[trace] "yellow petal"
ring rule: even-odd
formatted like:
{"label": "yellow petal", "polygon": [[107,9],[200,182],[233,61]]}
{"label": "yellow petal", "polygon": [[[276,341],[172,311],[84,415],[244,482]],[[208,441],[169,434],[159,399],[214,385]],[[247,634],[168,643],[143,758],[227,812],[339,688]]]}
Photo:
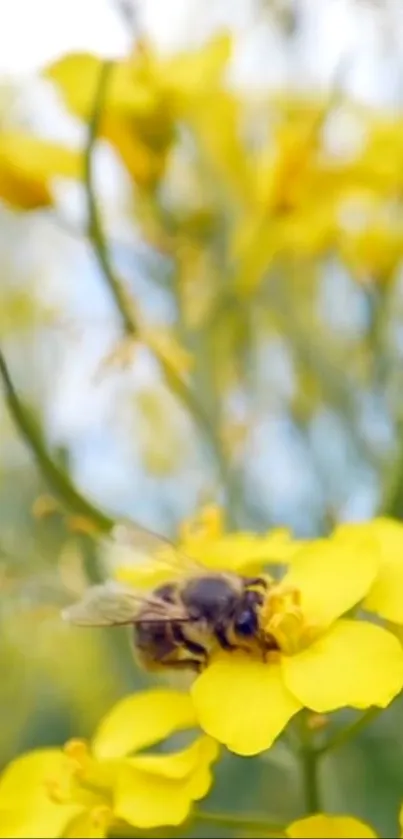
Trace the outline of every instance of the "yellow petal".
{"label": "yellow petal", "polygon": [[107,807],[99,807],[83,813],[78,816],[71,821],[63,835],[63,839],[104,839],[108,832],[109,827],[113,819],[112,811]]}
{"label": "yellow petal", "polygon": [[[71,53],[46,67],[43,73],[44,77],[56,85],[68,108],[78,116],[88,119],[92,109],[94,98],[97,88],[102,61],[99,57],[88,53]],[[138,86],[132,76],[132,66],[130,62],[121,61],[115,64],[108,86],[107,108],[116,111],[124,110],[130,100],[131,105],[137,104],[141,110],[147,110],[154,105],[153,89],[148,94],[146,85]]]}
{"label": "yellow petal", "polygon": [[195,96],[201,93],[205,95],[208,88],[216,88],[220,83],[230,57],[232,44],[230,34],[224,32],[214,37],[199,50],[181,53],[169,59],[161,68],[165,76],[165,82],[167,89],[170,93],[179,95],[181,100],[182,96],[187,95],[190,99],[190,105]]}
{"label": "yellow petal", "polygon": [[218,757],[219,751],[219,746],[217,742],[208,736],[204,735],[195,741],[188,747],[180,751],[167,754],[151,754],[141,755],[128,759],[131,766],[145,771],[151,774],[157,774],[165,778],[173,780],[182,780],[188,776],[197,769],[200,760],[204,758],[211,762]]}
{"label": "yellow petal", "polygon": [[77,177],[80,170],[80,158],[76,151],[36,136],[14,132],[0,133],[0,197],[14,207],[27,210],[51,205],[52,201],[50,186],[51,179],[56,176]]}
{"label": "yellow petal", "polygon": [[241,573],[246,573],[254,569],[258,570],[264,565],[272,563],[277,564],[286,561],[298,549],[293,544],[291,537],[282,530],[278,532],[274,531],[266,536],[260,536],[250,533],[235,533],[226,535],[212,542],[199,543],[193,542],[187,549],[187,553],[195,559],[199,560],[209,568],[225,570],[230,570]]}
{"label": "yellow petal", "polygon": [[377,835],[367,824],[353,817],[347,816],[333,816],[321,814],[311,816],[295,821],[287,827],[286,834],[291,839],[376,839]]}
{"label": "yellow petal", "polygon": [[307,618],[320,625],[327,625],[351,608],[364,598],[375,579],[379,566],[379,555],[373,548],[373,542],[368,547],[368,540],[364,538],[353,545],[332,543],[332,541],[318,540],[305,547],[293,558],[291,566],[284,579],[284,584],[295,587],[302,592],[302,609]]}
{"label": "yellow petal", "polygon": [[93,740],[93,752],[98,759],[117,758],[149,746],[169,736],[176,731],[193,727],[197,721],[190,697],[186,694],[169,689],[157,688],[130,696],[117,703],[103,719]]}
{"label": "yellow petal", "polygon": [[400,691],[403,685],[403,650],[397,639],[389,632],[382,628],[364,621],[338,620],[329,631],[301,653],[288,657],[283,656],[281,664],[285,682],[289,690],[307,707],[319,713],[327,712],[348,706],[363,709],[373,706],[386,707]]}
{"label": "yellow petal", "polygon": [[253,660],[246,655],[236,653],[218,658],[197,678],[192,687],[191,692],[200,726],[209,734],[227,746],[231,751],[243,755],[253,755],[268,749],[287,724],[290,719],[301,707],[299,701],[292,696],[284,685],[279,665],[273,663],[267,664]]}
{"label": "yellow petal", "polygon": [[387,620],[396,623],[403,623],[403,598],[401,594],[403,590],[403,524],[394,520],[385,518],[379,518],[371,522],[360,525],[343,526],[342,531],[345,538],[352,537],[358,528],[372,535],[380,549],[381,557],[381,563],[377,577],[364,602],[365,608],[378,614]]}
{"label": "yellow petal", "polygon": [[258,570],[263,565],[273,563],[277,564],[288,561],[300,547],[301,543],[294,540],[290,531],[285,528],[274,529],[263,535],[247,532],[225,533],[222,509],[212,505],[202,509],[197,516],[183,523],[180,532],[182,550],[191,557],[200,561],[209,568],[246,572],[254,568]]}
{"label": "yellow petal", "polygon": [[218,754],[218,745],[208,737],[201,737],[187,749],[172,755],[145,756],[129,760],[119,774],[115,791],[114,809],[116,816],[139,828],[148,829],[164,825],[178,825],[188,817],[192,803],[205,796],[211,785],[212,779],[210,767]]}
{"label": "yellow petal", "polygon": [[44,839],[53,839],[62,835],[67,824],[82,809],[74,805],[57,803],[50,798],[47,783],[57,782],[59,777],[64,777],[65,767],[65,757],[59,749],[48,749],[31,752],[13,761],[5,770],[0,779],[0,837],[10,837],[10,839],[32,839],[40,835]]}

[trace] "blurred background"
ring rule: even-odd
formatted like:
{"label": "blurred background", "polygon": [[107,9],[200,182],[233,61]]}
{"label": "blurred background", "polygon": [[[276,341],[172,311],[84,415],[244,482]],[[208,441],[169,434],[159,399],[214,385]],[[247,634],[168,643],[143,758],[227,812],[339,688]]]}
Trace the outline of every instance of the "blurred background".
{"label": "blurred background", "polygon": [[[262,531],[285,525],[301,538],[326,533],[337,521],[403,514],[403,15],[400,0],[215,0],[57,0],[4,0],[0,5],[0,372],[2,381],[0,467],[0,665],[0,766],[25,750],[89,734],[114,700],[149,681],[134,668],[124,636],[92,631],[79,636],[61,624],[58,613],[63,587],[78,588],[96,575],[96,549],[88,532],[124,514],[170,537],[206,504],[222,505],[228,528]],[[403,708],[399,700],[368,733],[325,763],[324,800],[328,810],[352,812],[371,821],[385,835],[396,835],[396,814],[403,795]],[[300,789],[292,759],[281,741],[268,756],[252,761],[227,756],[219,765],[210,807],[259,809],[281,818],[301,814]],[[196,825],[192,836],[212,835]],[[105,72],[101,58],[115,62]]]}

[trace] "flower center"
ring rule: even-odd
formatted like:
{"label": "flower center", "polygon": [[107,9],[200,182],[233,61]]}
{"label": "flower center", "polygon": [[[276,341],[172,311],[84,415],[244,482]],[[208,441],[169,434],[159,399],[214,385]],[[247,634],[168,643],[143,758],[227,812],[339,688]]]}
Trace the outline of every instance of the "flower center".
{"label": "flower center", "polygon": [[261,615],[261,626],[269,647],[274,641],[280,652],[286,655],[293,655],[311,643],[315,633],[315,627],[306,620],[301,604],[301,594],[299,590],[279,583],[272,586],[269,590]]}

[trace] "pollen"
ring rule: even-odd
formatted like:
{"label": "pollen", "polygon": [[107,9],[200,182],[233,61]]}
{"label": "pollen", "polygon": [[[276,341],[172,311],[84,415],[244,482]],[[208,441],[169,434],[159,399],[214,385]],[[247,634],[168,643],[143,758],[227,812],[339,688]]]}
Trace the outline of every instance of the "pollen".
{"label": "pollen", "polygon": [[261,620],[263,630],[267,637],[274,640],[283,654],[292,655],[304,647],[311,640],[313,628],[306,621],[301,603],[301,595],[298,589],[292,588],[279,583],[269,590],[262,612]]}

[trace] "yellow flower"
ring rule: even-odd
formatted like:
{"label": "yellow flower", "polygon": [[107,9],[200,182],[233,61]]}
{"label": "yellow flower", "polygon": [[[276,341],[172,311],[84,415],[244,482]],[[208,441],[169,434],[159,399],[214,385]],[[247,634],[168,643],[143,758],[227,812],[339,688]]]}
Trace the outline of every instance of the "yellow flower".
{"label": "yellow flower", "polygon": [[[179,551],[202,564],[208,569],[229,570],[247,575],[257,573],[267,564],[283,565],[296,553],[301,543],[293,539],[290,533],[284,528],[275,529],[266,534],[259,535],[248,532],[225,532],[222,511],[219,507],[212,505],[202,509],[199,515],[184,522],[179,532],[178,541]],[[182,573],[180,561],[172,568],[158,562],[158,554],[154,564],[150,559],[150,554],[140,550],[139,560],[135,563],[133,548],[125,548],[108,543],[105,547],[106,561],[113,569],[113,576],[120,581],[147,590],[156,586]]]}
{"label": "yellow flower", "polygon": [[84,741],[72,741],[63,749],[50,749],[34,751],[16,759],[8,766],[0,780],[0,836],[12,839],[30,839],[40,835],[44,839],[62,836],[66,839],[104,837],[115,820],[122,820],[137,828],[146,829],[164,825],[178,825],[188,817],[193,802],[206,795],[211,783],[211,765],[218,755],[218,744],[203,734],[180,751],[155,754],[136,754],[177,731],[193,728],[197,722],[190,698],[186,694],[165,689],[155,689],[128,697],[119,702],[102,721],[89,748]]}
{"label": "yellow flower", "polygon": [[350,816],[341,816],[320,814],[316,814],[296,821],[289,825],[286,831],[286,835],[292,839],[376,839],[377,835],[370,826],[360,820]]}
{"label": "yellow flower", "polygon": [[287,561],[298,549],[301,543],[293,539],[289,531],[285,528],[276,528],[265,534],[257,534],[249,532],[225,532],[222,509],[212,505],[204,508],[199,515],[187,521],[183,524],[179,534],[179,542],[181,549],[194,559],[202,561],[209,568],[221,568],[244,573],[260,568],[265,564],[281,564]]}
{"label": "yellow flower", "polygon": [[364,606],[367,610],[375,613],[389,621],[398,624],[403,624],[403,524],[395,520],[384,517],[380,517],[368,522],[358,523],[349,523],[337,526],[332,538],[353,546],[355,539],[361,539],[364,535],[368,539],[369,549],[380,554],[380,564],[377,576],[364,601]]}
{"label": "yellow flower", "polygon": [[301,549],[274,595],[269,598],[263,619],[265,631],[277,641],[279,651],[273,654],[275,660],[263,661],[241,652],[217,654],[193,683],[191,691],[200,726],[209,734],[238,754],[252,755],[269,748],[293,716],[304,706],[318,713],[326,713],[343,707],[366,708],[373,706],[386,707],[403,687],[403,651],[398,640],[386,630],[369,622],[340,618],[365,597],[375,579],[378,569],[378,558],[374,550],[366,550],[367,541],[363,539],[352,546],[319,540]]}
{"label": "yellow flower", "polygon": [[[176,119],[188,118],[204,104],[210,109],[213,94],[222,88],[222,80],[231,52],[231,38],[223,32],[196,51],[180,53],[168,58],[161,58],[141,42],[129,58],[116,62],[111,76],[105,110],[99,131],[117,150],[128,171],[139,187],[154,188],[164,174],[169,152],[175,140]],[[44,69],[44,76],[56,85],[66,104],[73,113],[87,120],[91,112],[97,88],[102,61],[98,56],[87,53],[72,53],[64,56]]]}
{"label": "yellow flower", "polygon": [[80,174],[80,158],[76,151],[34,135],[15,132],[0,132],[0,198],[12,207],[23,210],[33,210],[43,207],[47,207],[53,204],[53,197],[51,188],[52,180],[57,176],[69,178],[77,178]]}

